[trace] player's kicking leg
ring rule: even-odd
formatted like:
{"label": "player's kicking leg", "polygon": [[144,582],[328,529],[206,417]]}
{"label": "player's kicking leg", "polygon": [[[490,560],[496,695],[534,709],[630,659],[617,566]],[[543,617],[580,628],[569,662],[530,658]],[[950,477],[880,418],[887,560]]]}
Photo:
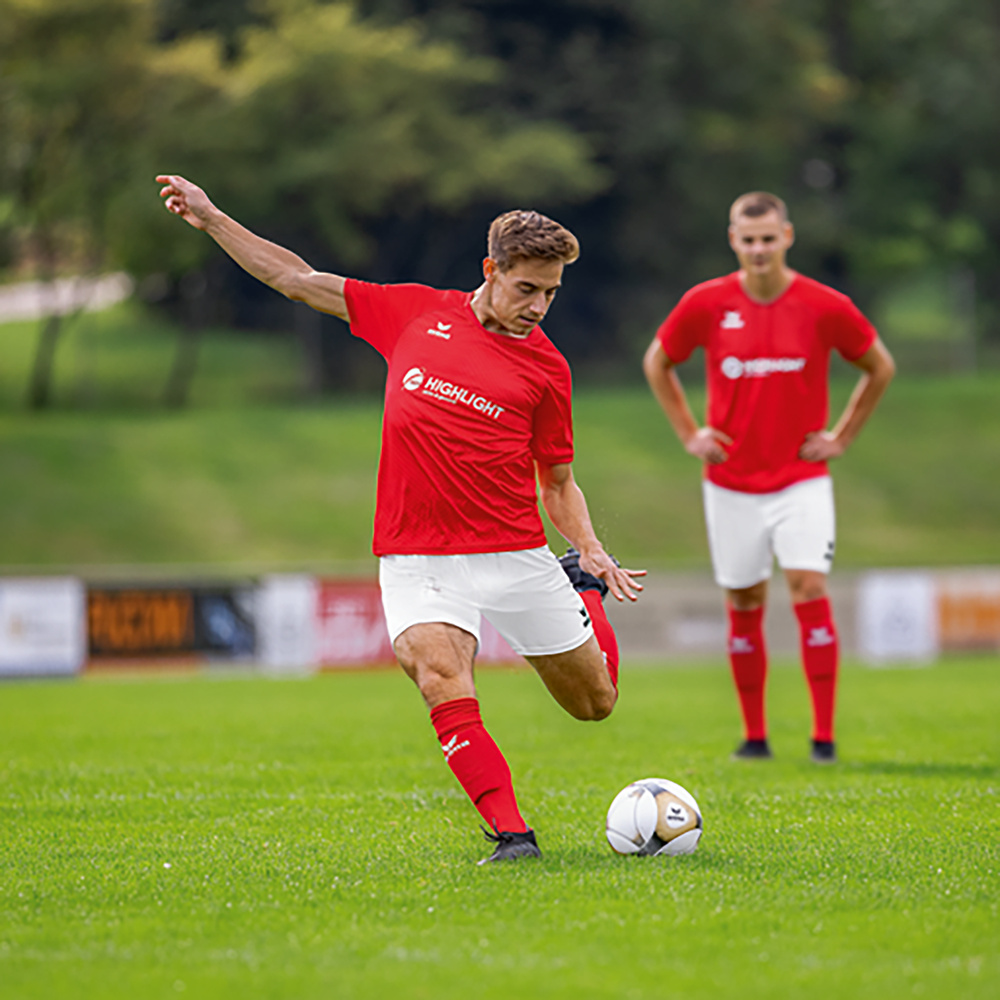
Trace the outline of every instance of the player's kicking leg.
{"label": "player's kicking leg", "polygon": [[416,684],[425,700],[446,762],[487,825],[487,837],[496,845],[490,861],[540,855],[534,835],[521,816],[514,793],[510,769],[502,753],[483,725],[473,679],[473,664],[477,643],[474,635],[453,625],[442,623],[424,623],[411,626],[396,638],[394,646],[400,665]]}

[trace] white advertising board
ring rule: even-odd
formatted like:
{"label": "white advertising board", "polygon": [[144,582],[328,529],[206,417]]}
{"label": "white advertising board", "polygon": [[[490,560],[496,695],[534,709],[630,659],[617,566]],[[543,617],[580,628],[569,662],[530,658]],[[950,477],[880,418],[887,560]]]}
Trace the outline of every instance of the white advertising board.
{"label": "white advertising board", "polygon": [[316,609],[318,597],[318,583],[311,575],[278,574],[266,577],[261,581],[257,593],[256,617],[258,654],[261,664],[267,669],[275,671],[299,671],[315,669],[317,664]]}
{"label": "white advertising board", "polygon": [[873,572],[864,575],[859,582],[857,607],[858,651],[862,659],[874,664],[903,661],[925,663],[934,659],[939,651],[937,588],[933,575],[926,572],[897,571],[893,572]]}
{"label": "white advertising board", "polygon": [[74,675],[82,669],[86,658],[86,595],[83,583],[75,578],[9,578],[0,580],[0,676],[37,676]]}

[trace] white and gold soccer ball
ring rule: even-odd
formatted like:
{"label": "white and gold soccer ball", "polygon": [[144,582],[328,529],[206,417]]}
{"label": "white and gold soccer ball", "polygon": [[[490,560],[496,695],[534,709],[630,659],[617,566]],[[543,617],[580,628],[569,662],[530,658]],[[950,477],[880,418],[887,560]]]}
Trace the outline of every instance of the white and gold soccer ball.
{"label": "white and gold soccer ball", "polygon": [[701,811],[695,799],[684,787],[668,779],[648,778],[631,783],[616,795],[608,811],[606,825],[606,836],[613,850],[620,854],[634,854],[643,856],[691,854],[696,848],[702,835],[703,823]]}

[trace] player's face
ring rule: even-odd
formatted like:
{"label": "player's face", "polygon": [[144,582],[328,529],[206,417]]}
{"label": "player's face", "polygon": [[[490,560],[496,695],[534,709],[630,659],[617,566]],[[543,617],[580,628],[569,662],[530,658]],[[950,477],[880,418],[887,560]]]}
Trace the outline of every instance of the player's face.
{"label": "player's face", "polygon": [[491,293],[491,306],[496,318],[505,329],[517,335],[526,335],[544,318],[560,286],[564,266],[562,262],[538,259],[516,261],[508,271],[502,272],[491,259],[487,258],[484,270]]}
{"label": "player's face", "polygon": [[779,273],[784,267],[786,254],[794,239],[794,232],[791,224],[783,220],[776,211],[754,218],[742,216],[728,228],[730,244],[738,259],[741,269],[751,277],[765,277]]}

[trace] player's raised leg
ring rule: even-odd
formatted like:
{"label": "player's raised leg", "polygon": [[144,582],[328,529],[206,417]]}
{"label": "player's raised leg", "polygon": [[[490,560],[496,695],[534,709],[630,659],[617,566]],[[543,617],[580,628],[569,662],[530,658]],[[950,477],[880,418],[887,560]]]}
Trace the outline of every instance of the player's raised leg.
{"label": "player's raised leg", "polygon": [[558,560],[573,587],[580,596],[590,617],[595,637],[603,655],[606,668],[612,684],[617,692],[620,660],[618,644],[614,630],[607,616],[603,603],[610,586],[602,579],[580,568],[580,556],[576,549],[572,547]]}

